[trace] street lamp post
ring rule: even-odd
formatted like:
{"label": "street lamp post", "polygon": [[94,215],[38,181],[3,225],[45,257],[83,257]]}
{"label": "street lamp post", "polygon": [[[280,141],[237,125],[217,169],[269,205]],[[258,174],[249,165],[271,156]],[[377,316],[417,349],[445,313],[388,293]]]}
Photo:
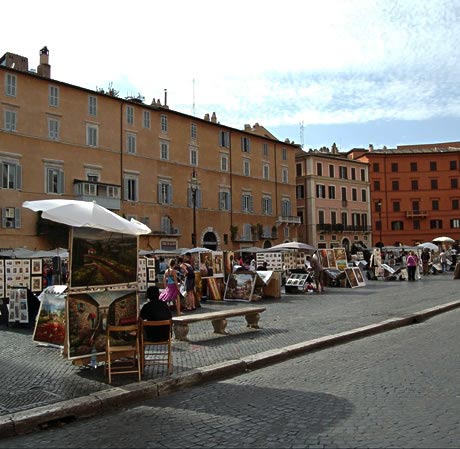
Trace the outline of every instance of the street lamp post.
{"label": "street lamp post", "polygon": [[382,240],[382,224],[383,226],[382,219],[382,202],[380,201],[377,203],[379,215],[379,221],[380,227],[379,225],[380,237],[380,242],[383,243]]}
{"label": "street lamp post", "polygon": [[193,222],[192,243],[192,247],[195,248],[196,246],[196,197],[198,185],[197,180],[197,174],[195,170],[192,171],[191,183],[190,185],[192,197],[193,211]]}

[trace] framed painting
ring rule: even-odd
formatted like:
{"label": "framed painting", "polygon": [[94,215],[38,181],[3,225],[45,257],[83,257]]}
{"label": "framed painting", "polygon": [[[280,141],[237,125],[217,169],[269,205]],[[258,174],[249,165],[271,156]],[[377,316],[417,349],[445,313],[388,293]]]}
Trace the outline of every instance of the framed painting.
{"label": "framed painting", "polygon": [[233,273],[229,275],[226,285],[224,296],[224,300],[243,301],[250,301],[254,292],[255,282],[257,274],[255,273]]}
{"label": "framed painting", "polygon": [[48,293],[46,290],[41,297],[40,306],[35,326],[33,337],[33,341],[40,343],[44,343],[55,346],[64,346],[65,338],[65,304],[66,296],[62,292],[58,293]]}
{"label": "framed painting", "polygon": [[40,259],[32,259],[32,266],[31,271],[32,275],[41,275],[42,273],[42,260]]}
{"label": "framed painting", "polygon": [[32,276],[31,281],[31,288],[32,292],[38,292],[42,291],[42,277],[40,276]]}
{"label": "framed painting", "polygon": [[345,268],[344,270],[348,281],[352,289],[358,287],[358,281],[355,273],[354,268]]}
{"label": "framed painting", "polygon": [[72,242],[70,280],[70,288],[93,287],[97,286],[130,284],[137,282],[137,261],[138,257],[137,244],[137,236],[116,233],[90,228],[73,228],[72,233]]}
{"label": "framed painting", "polygon": [[361,287],[366,285],[366,283],[360,268],[358,267],[353,267],[353,270],[355,274],[355,276],[358,282],[358,286]]}
{"label": "framed painting", "polygon": [[127,320],[136,320],[138,312],[138,298],[136,290],[105,290],[100,291],[81,293],[72,293],[68,295],[66,313],[68,352],[68,359],[75,359],[88,357],[93,347],[96,348],[97,353],[105,353],[106,329],[108,324],[117,325]]}

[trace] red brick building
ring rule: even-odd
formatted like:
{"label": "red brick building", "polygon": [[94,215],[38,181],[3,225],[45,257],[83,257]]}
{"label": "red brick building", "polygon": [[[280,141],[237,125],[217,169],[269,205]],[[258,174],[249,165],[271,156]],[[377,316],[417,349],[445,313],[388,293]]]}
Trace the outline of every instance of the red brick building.
{"label": "red brick building", "polygon": [[394,149],[354,151],[354,159],[369,162],[369,171],[371,194],[372,225],[375,243],[381,241],[386,246],[399,244],[412,245],[418,242],[430,241],[439,236],[448,236],[456,240],[460,240],[460,192],[459,188],[460,168],[460,142],[450,142],[438,144],[401,146]]}

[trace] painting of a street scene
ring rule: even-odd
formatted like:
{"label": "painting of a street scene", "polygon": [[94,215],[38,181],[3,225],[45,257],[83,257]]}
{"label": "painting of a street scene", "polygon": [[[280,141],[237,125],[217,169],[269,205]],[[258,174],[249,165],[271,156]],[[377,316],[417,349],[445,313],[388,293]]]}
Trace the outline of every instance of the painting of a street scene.
{"label": "painting of a street scene", "polygon": [[87,228],[74,228],[73,233],[71,265],[70,287],[85,287],[131,283],[137,281],[137,237],[135,236]]}
{"label": "painting of a street scene", "polygon": [[238,273],[234,274],[230,274],[227,281],[224,297],[224,300],[243,301],[250,301],[254,291],[256,274]]}
{"label": "painting of a street scene", "polygon": [[70,294],[67,301],[68,335],[68,358],[71,359],[88,356],[91,352],[92,348],[95,347],[98,353],[105,352],[106,336],[107,324],[116,325],[125,324],[131,321],[136,322],[138,307],[137,293],[133,290],[120,290],[118,291],[102,291],[90,293]]}

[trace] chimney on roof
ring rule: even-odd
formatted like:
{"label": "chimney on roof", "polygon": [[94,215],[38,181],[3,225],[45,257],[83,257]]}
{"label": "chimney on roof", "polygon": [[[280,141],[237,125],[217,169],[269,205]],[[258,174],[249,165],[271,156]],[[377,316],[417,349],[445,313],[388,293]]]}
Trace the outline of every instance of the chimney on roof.
{"label": "chimney on roof", "polygon": [[38,67],[37,68],[37,73],[38,75],[46,78],[50,78],[51,76],[51,68],[49,64],[49,51],[47,47],[45,45],[40,51],[40,63]]}
{"label": "chimney on roof", "polygon": [[210,121],[210,118],[209,113],[206,113],[204,117],[204,120],[209,121]]}
{"label": "chimney on roof", "polygon": [[211,122],[216,123],[217,121],[216,113],[214,112],[213,111],[211,118]]}
{"label": "chimney on roof", "polygon": [[369,151],[373,151],[374,149],[374,148],[373,144],[369,144]]}
{"label": "chimney on roof", "polygon": [[0,59],[0,66],[4,66],[20,71],[24,72],[28,72],[28,58],[22,56],[7,52]]}
{"label": "chimney on roof", "polygon": [[245,124],[244,126],[244,130],[250,132],[252,129],[250,124]]}
{"label": "chimney on roof", "polygon": [[167,89],[164,89],[164,105],[166,108],[167,104]]}

